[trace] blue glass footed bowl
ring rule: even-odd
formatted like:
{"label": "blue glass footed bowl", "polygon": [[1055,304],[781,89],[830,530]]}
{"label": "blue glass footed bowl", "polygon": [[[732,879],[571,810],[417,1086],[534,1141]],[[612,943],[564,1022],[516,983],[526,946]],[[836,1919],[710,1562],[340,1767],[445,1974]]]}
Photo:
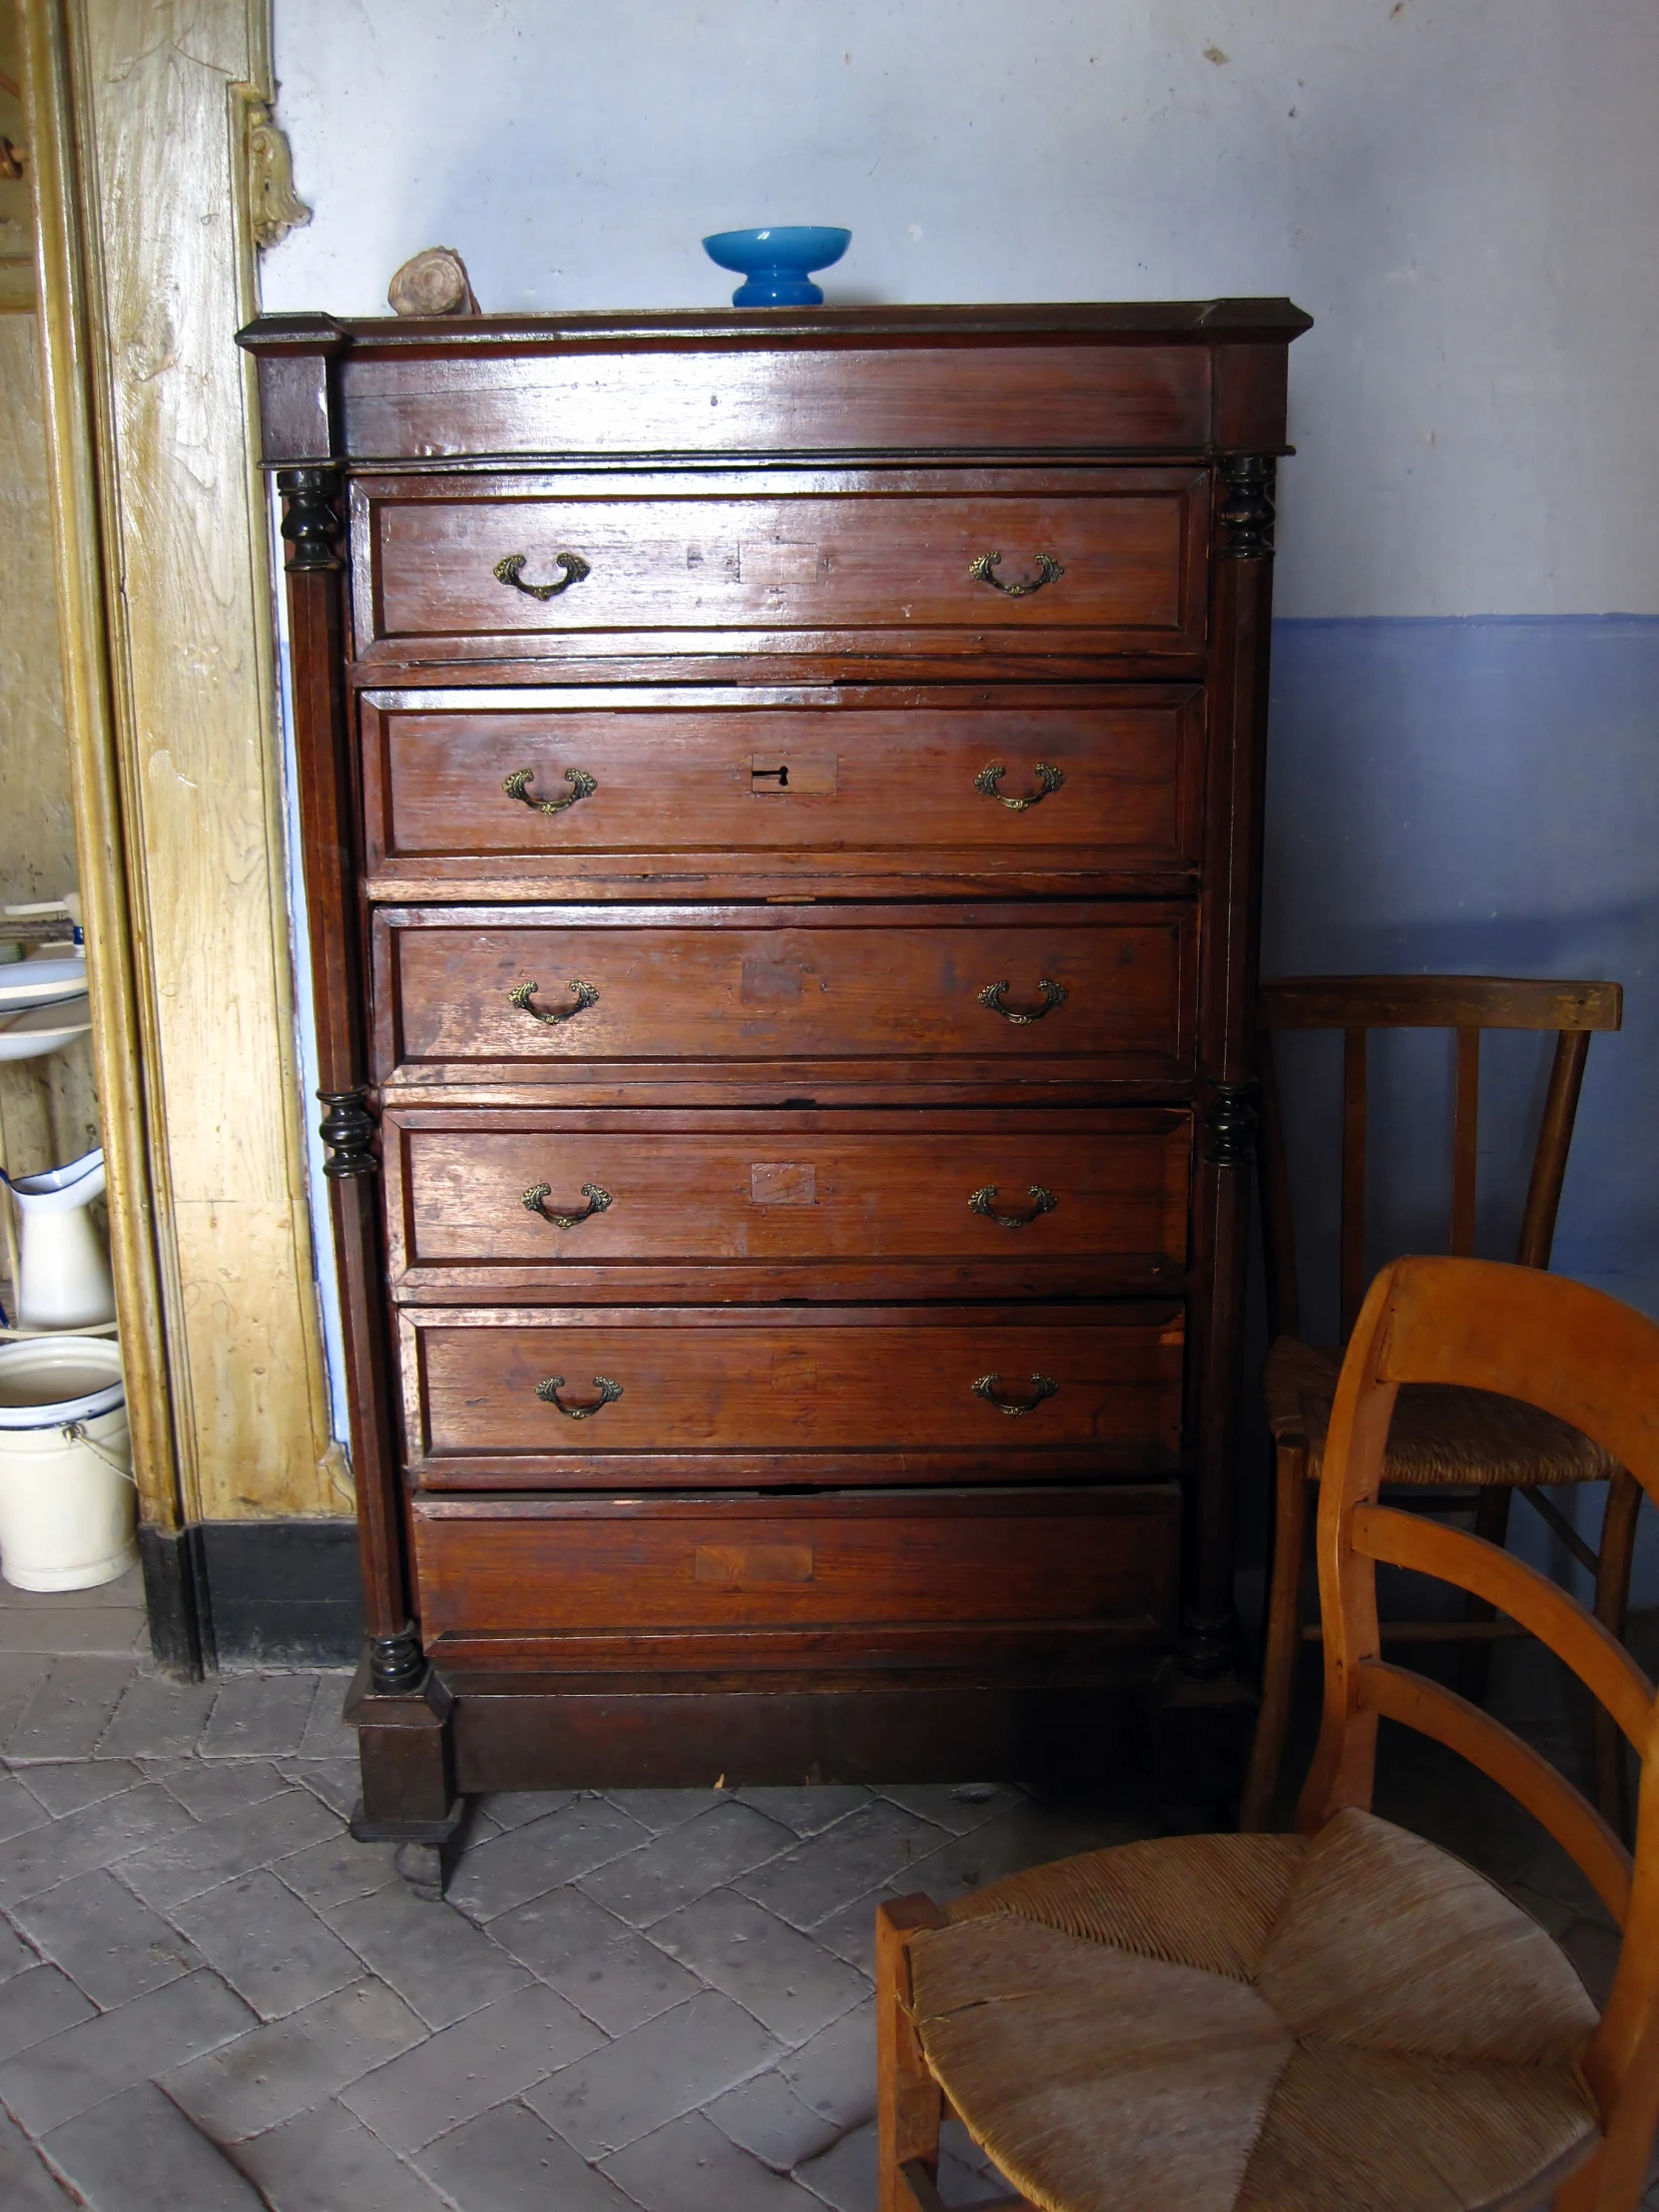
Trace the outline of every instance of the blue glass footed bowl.
{"label": "blue glass footed bowl", "polygon": [[717,266],[744,275],[748,280],[733,293],[733,304],[742,307],[822,304],[825,293],[811,278],[811,272],[832,266],[845,252],[852,236],[849,230],[821,226],[793,226],[734,231],[705,237],[702,244]]}

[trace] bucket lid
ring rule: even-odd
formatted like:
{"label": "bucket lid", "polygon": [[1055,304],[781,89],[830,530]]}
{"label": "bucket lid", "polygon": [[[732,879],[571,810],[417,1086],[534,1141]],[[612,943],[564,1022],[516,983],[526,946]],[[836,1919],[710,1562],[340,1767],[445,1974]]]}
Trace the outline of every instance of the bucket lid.
{"label": "bucket lid", "polygon": [[0,1344],[0,1432],[58,1427],[72,1421],[91,1419],[119,1408],[126,1402],[118,1347],[113,1341],[64,1333]]}

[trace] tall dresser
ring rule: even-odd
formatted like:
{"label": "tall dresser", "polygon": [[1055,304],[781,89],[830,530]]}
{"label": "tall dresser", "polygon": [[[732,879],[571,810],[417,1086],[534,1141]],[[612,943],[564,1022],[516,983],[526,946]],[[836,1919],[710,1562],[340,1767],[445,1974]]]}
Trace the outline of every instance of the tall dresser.
{"label": "tall dresser", "polygon": [[1275,460],[1284,450],[1287,347],[1309,319],[1283,299],[1195,303],[738,312],[393,322],[269,316],[243,334],[258,359],[266,456],[282,496],[305,880],[369,1640],[349,1704],[363,1754],[361,1834],[404,1839],[425,1882],[466,1794],[484,1789],[1017,1774],[1112,1733],[1160,1665],[1177,1684],[1225,1676],[1233,1660],[1233,1518]]}

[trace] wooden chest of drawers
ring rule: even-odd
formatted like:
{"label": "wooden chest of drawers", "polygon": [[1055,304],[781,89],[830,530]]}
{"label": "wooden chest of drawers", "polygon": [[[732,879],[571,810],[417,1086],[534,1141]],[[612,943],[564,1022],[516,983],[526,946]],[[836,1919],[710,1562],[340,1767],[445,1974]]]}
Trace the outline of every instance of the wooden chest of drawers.
{"label": "wooden chest of drawers", "polygon": [[1213,1679],[1232,1665],[1232,1520],[1275,456],[1284,450],[1286,348],[1308,320],[1286,301],[1163,306],[795,311],[395,323],[267,317],[243,335],[259,361],[267,459],[283,495],[304,859],[370,1643],[350,1702],[363,1752],[363,1833],[441,1845],[468,1790],[1028,1772],[1064,1734],[1102,1729],[1160,1663]]}

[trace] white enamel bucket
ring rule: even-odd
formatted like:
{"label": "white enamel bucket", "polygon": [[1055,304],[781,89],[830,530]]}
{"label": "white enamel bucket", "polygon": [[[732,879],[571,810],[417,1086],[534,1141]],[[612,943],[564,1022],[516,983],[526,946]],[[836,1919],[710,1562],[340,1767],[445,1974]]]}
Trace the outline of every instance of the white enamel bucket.
{"label": "white enamel bucket", "polygon": [[0,1573],[13,1587],[58,1592],[93,1587],[117,1578],[136,1562],[136,1499],[130,1471],[130,1443],[119,1348],[113,1341],[65,1334],[0,1342]]}

